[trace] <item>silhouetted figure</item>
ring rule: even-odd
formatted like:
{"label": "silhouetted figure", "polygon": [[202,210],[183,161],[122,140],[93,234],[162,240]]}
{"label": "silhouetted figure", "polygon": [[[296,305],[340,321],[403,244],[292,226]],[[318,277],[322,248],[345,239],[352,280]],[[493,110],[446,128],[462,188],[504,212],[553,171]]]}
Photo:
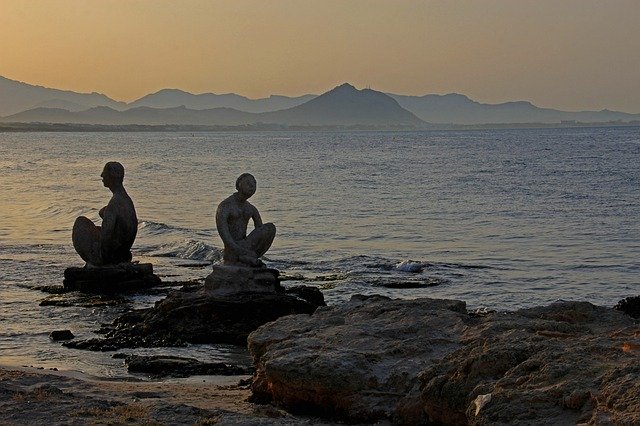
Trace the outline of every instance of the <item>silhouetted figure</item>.
{"label": "silhouetted figure", "polygon": [[[237,192],[224,200],[219,204],[216,213],[216,224],[218,232],[224,244],[223,260],[225,264],[245,265],[255,267],[260,267],[264,265],[259,258],[266,253],[275,238],[276,228],[272,223],[263,224],[258,210],[247,201],[256,191],[256,180],[250,173],[243,173],[236,181]],[[247,227],[250,219],[254,222],[255,229],[247,236]]]}
{"label": "silhouetted figure", "polygon": [[119,162],[107,162],[101,175],[104,186],[109,188],[113,194],[108,204],[98,212],[102,220],[102,226],[97,226],[89,219],[83,216],[77,218],[74,224],[72,235],[73,244],[75,249],[88,266],[112,265],[124,262],[130,262],[132,258],[131,249],[137,233],[138,222],[133,202],[123,187],[124,167]]}

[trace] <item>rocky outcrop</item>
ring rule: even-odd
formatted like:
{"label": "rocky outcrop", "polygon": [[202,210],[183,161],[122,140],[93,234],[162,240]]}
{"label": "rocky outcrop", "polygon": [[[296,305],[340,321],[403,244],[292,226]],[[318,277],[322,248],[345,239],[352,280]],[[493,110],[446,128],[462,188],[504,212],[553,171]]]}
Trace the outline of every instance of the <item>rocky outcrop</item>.
{"label": "rocky outcrop", "polygon": [[634,318],[640,319],[640,296],[635,296],[633,297],[628,297],[619,301],[613,308],[621,311]]}
{"label": "rocky outcrop", "polygon": [[373,422],[387,419],[399,424],[511,424],[640,423],[640,326],[631,318],[613,309],[595,306],[585,302],[565,302],[513,312],[478,315],[467,312],[464,302],[432,299],[392,300],[378,296],[370,297],[354,296],[350,302],[340,306],[318,309],[315,314],[285,317],[261,327],[250,335],[248,344],[256,366],[253,387],[253,400],[270,401],[293,412],[328,416],[352,422]]}
{"label": "rocky outcrop", "polygon": [[319,290],[308,290],[316,296],[306,301],[304,294],[281,292],[265,293],[247,292],[215,294],[201,288],[187,288],[172,292],[152,308],[132,311],[116,319],[113,324],[104,326],[100,331],[106,338],[66,342],[65,346],[82,349],[102,351],[116,350],[121,348],[181,346],[190,343],[227,343],[245,345],[248,334],[262,325],[285,315],[306,313],[311,315],[318,306],[318,297],[324,302]]}
{"label": "rocky outcrop", "polygon": [[416,405],[420,399],[418,373],[446,354],[462,346],[459,337],[470,324],[477,320],[467,314],[464,302],[448,300],[393,301],[381,296],[364,297],[354,296],[349,303],[332,307],[318,309],[313,316],[291,316],[262,327],[250,335],[248,343],[257,371],[254,377],[253,392],[255,401],[271,401],[296,413],[321,415],[360,422],[371,422],[392,417],[403,407]]}

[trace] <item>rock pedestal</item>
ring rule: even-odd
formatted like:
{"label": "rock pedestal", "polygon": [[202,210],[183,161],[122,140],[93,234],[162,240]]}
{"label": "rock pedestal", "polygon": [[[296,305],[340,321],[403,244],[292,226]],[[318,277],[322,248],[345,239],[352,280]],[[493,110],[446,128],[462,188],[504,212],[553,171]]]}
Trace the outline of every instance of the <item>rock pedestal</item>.
{"label": "rock pedestal", "polygon": [[97,267],[73,267],[67,268],[64,272],[64,277],[63,286],[66,291],[78,291],[89,293],[109,294],[146,289],[154,286],[160,284],[161,280],[153,272],[153,268],[152,264],[120,263],[122,264]]}
{"label": "rock pedestal", "polygon": [[213,295],[223,295],[248,292],[255,293],[269,293],[284,292],[278,279],[279,271],[275,269],[265,268],[255,268],[231,265],[213,265],[213,271],[205,280],[205,288],[207,292]]}
{"label": "rock pedestal", "polygon": [[129,347],[156,347],[179,346],[187,344],[229,343],[245,346],[248,335],[262,325],[284,316],[294,314],[311,314],[320,306],[326,305],[322,294],[316,287],[298,286],[287,289],[280,286],[277,270],[273,269],[223,265],[216,265],[206,280],[204,287],[183,289],[171,292],[166,298],[156,303],[154,307],[130,312],[115,320],[112,325],[104,325],[100,332],[106,338],[67,342],[65,346],[74,348],[105,351]]}

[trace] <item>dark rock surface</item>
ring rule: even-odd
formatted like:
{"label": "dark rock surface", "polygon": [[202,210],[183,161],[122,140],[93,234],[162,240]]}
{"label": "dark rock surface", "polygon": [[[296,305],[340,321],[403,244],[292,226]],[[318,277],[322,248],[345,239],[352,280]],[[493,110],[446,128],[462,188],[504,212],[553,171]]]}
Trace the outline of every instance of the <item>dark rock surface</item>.
{"label": "dark rock surface", "polygon": [[192,358],[188,358],[171,356],[149,356],[129,355],[124,359],[129,372],[134,373],[143,373],[155,377],[187,377],[195,375],[248,375],[254,372],[253,368],[227,364],[220,362],[202,362]]}
{"label": "dark rock surface", "polygon": [[256,368],[252,388],[254,402],[269,401],[292,412],[319,415],[349,422],[370,422],[389,421],[399,424],[628,424],[640,424],[640,326],[631,318],[615,310],[581,302],[565,302],[507,313],[468,314],[464,302],[432,299],[392,300],[379,296],[354,296],[349,303],[317,310],[312,316],[299,315],[284,317],[261,327],[250,335],[248,343]]}
{"label": "dark rock surface", "polygon": [[41,306],[54,306],[63,307],[76,306],[94,308],[109,306],[116,306],[127,302],[126,299],[118,295],[105,295],[74,292],[69,292],[61,294],[56,294],[45,298],[38,304]]}
{"label": "dark rock surface", "polygon": [[628,297],[618,302],[614,308],[614,309],[619,310],[625,313],[633,318],[638,319],[640,318],[640,296],[635,296],[633,297]]}
{"label": "dark rock surface", "polygon": [[134,291],[151,288],[160,284],[162,280],[153,273],[153,268],[152,264],[122,263],[117,265],[98,267],[85,267],[79,268],[75,267],[67,268],[64,272],[64,277],[63,286],[66,291],[79,291],[87,293],[110,294]]}
{"label": "dark rock surface", "polygon": [[69,330],[54,330],[56,331],[52,331],[49,335],[49,338],[54,341],[66,340],[70,340],[74,338],[75,337],[73,333]]}
{"label": "dark rock surface", "polygon": [[298,313],[310,314],[315,311],[322,296],[319,290],[315,289],[308,290],[309,301],[293,294],[281,293],[258,293],[246,292],[233,294],[215,295],[202,288],[187,287],[181,290],[172,292],[152,308],[133,311],[123,315],[107,326],[103,326],[100,332],[106,336],[102,339],[93,339],[64,343],[67,347],[100,351],[109,351],[123,348],[146,347],[181,346],[187,343],[225,343],[245,345],[248,334],[262,325],[283,316]]}

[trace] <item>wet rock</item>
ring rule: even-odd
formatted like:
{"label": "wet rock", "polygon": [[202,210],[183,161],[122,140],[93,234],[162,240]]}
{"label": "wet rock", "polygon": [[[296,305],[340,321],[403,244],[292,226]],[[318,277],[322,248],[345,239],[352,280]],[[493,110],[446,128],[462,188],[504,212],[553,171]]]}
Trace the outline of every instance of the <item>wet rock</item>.
{"label": "wet rock", "polygon": [[103,295],[89,294],[77,292],[70,292],[62,294],[50,296],[42,300],[39,304],[41,306],[54,306],[63,307],[76,306],[92,308],[108,306],[116,306],[127,302],[127,300],[121,297],[113,295]]}
{"label": "wet rock", "polygon": [[298,313],[312,314],[318,306],[316,300],[310,301],[285,293],[262,293],[248,292],[213,295],[204,288],[188,288],[172,292],[164,299],[156,303],[153,308],[133,311],[118,318],[111,325],[103,326],[101,332],[106,338],[69,342],[65,346],[82,349],[102,351],[116,350],[121,348],[183,346],[188,343],[226,343],[245,345],[248,334],[262,325],[283,316]]}
{"label": "wet rock", "polygon": [[402,300],[360,296],[343,305],[319,309],[311,316],[300,315],[281,318],[261,327],[250,335],[248,345],[257,368],[252,387],[254,401],[270,401],[293,412],[328,416],[351,422],[372,422],[388,420],[401,424],[515,424],[640,423],[640,326],[632,319],[615,310],[578,302],[565,302],[507,313],[490,313],[480,316],[468,314],[463,302],[430,299]]}
{"label": "wet rock", "polygon": [[387,288],[400,289],[405,289],[422,288],[438,286],[447,282],[448,281],[438,278],[433,277],[422,280],[391,281],[380,279],[371,283],[373,285]]}
{"label": "wet rock", "polygon": [[146,356],[130,355],[125,358],[125,362],[129,372],[136,373],[144,373],[156,377],[187,377],[195,375],[247,375],[253,373],[253,368],[243,366],[231,365],[220,362],[208,363],[189,358],[170,356]]}
{"label": "wet rock", "polygon": [[38,290],[46,293],[53,294],[62,294],[67,292],[67,290],[63,287],[65,286],[57,285],[43,285],[41,286],[37,286],[33,289]]}
{"label": "wet rock", "polygon": [[615,305],[614,309],[619,310],[625,313],[633,318],[638,319],[640,318],[640,296],[635,296],[633,297],[628,297],[620,301]]}
{"label": "wet rock", "polygon": [[110,294],[134,291],[151,288],[160,284],[162,280],[153,273],[153,268],[152,264],[120,263],[121,264],[98,267],[87,267],[79,268],[75,267],[67,268],[64,272],[64,279],[63,283],[65,291],[78,291],[89,293]]}
{"label": "wet rock", "polygon": [[49,334],[49,338],[54,341],[69,340],[73,339],[75,337],[73,333],[69,330],[55,330],[57,331],[53,331]]}
{"label": "wet rock", "polygon": [[299,273],[284,273],[279,276],[280,281],[304,281],[308,279],[303,275]]}
{"label": "wet rock", "polygon": [[400,271],[414,273],[418,273],[423,271],[424,269],[424,265],[422,262],[418,262],[409,260],[405,260],[398,264],[395,268]]}
{"label": "wet rock", "polygon": [[316,287],[310,286],[298,285],[284,289],[285,293],[291,295],[298,297],[316,306],[326,306],[322,292]]}

